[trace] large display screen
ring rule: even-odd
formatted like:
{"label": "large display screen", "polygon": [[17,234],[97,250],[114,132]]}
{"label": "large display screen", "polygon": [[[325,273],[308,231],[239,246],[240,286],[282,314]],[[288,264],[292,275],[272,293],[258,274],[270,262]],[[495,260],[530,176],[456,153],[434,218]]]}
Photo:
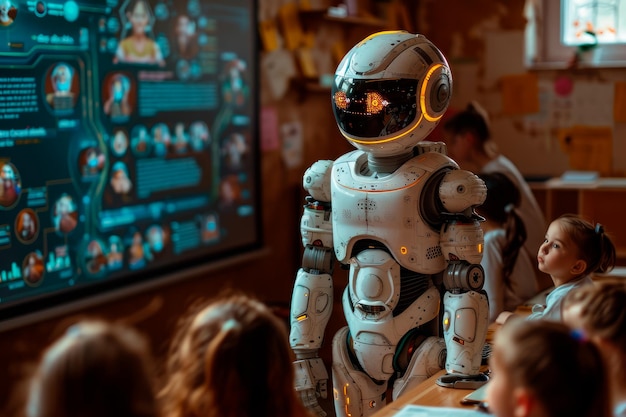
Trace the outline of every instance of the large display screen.
{"label": "large display screen", "polygon": [[256,248],[261,242],[258,183],[257,52],[256,3],[250,0],[0,0],[0,325],[2,320],[123,286],[157,278],[181,269]]}

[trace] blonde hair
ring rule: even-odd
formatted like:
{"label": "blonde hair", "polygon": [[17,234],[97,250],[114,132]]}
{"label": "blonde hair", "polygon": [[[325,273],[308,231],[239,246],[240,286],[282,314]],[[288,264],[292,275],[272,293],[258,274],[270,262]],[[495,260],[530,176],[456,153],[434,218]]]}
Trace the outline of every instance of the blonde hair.
{"label": "blonde hair", "polygon": [[[620,277],[612,280],[597,281],[593,284],[574,289],[567,294],[563,302],[564,309],[574,305],[580,306],[579,315],[582,322],[583,330],[591,336],[597,336],[609,342],[625,354],[621,356],[621,363],[611,365],[623,370],[626,365],[626,308],[626,284]],[[626,384],[626,378],[620,371],[621,380]]]}
{"label": "blonde hair", "polygon": [[524,387],[531,392],[550,416],[590,417],[611,415],[607,380],[601,354],[596,346],[573,332],[562,323],[546,320],[528,320],[518,319],[507,322],[496,334],[496,347],[494,352],[509,378],[515,385]]}
{"label": "blonde hair", "polygon": [[244,294],[232,293],[191,308],[180,324],[177,332],[171,343],[166,372],[166,383],[160,394],[163,401],[164,414],[170,417],[288,417],[304,414],[304,410],[295,392],[294,384],[293,357],[288,341],[287,326],[263,303]]}
{"label": "blonde hair", "polygon": [[146,339],[132,328],[123,325],[88,319],[69,327],[65,334],[45,350],[31,383],[26,406],[26,417],[155,417],[159,415],[156,398],[154,372],[152,358]]}

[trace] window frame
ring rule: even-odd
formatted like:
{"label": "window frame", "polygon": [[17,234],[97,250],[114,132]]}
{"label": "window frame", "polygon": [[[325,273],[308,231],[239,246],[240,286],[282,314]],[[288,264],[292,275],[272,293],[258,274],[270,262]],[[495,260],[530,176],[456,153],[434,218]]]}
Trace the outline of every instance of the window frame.
{"label": "window frame", "polygon": [[[526,31],[526,49],[525,58],[527,67],[533,69],[566,67],[571,65],[577,50],[577,46],[568,46],[561,43],[562,21],[562,0],[527,0],[525,13],[528,20]],[[626,43],[617,43],[615,44],[603,44],[589,52],[596,55],[593,59],[586,60],[577,65],[587,67],[609,68],[626,67]]]}

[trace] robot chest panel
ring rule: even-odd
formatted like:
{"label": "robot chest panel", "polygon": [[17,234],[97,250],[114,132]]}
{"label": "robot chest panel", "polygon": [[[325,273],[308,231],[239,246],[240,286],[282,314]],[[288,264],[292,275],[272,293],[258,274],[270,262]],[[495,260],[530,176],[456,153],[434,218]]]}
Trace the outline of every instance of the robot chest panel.
{"label": "robot chest panel", "polygon": [[419,214],[419,200],[425,178],[424,172],[408,169],[383,179],[367,178],[355,175],[348,169],[335,169],[332,185],[333,225],[334,233],[335,251],[340,261],[350,256],[350,248],[359,239],[372,239],[383,243],[393,252],[393,248],[418,246],[417,238],[427,232]]}
{"label": "robot chest panel", "polygon": [[396,227],[409,221],[417,216],[419,201],[419,194],[414,186],[398,190],[389,190],[382,192],[375,192],[360,190],[355,190],[339,186],[334,189],[332,198],[334,218],[338,223],[345,227],[352,225],[355,227],[366,228],[371,231],[380,228]]}

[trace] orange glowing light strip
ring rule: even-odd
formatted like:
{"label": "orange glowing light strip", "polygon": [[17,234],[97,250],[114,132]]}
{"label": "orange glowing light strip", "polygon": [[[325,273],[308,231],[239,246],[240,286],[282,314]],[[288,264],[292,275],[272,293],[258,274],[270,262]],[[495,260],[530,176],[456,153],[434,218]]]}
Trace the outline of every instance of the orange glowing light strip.
{"label": "orange glowing light strip", "polygon": [[378,36],[382,34],[393,34],[402,32],[404,31],[393,30],[389,30],[391,31],[380,31],[373,34],[369,36],[362,40],[359,44],[360,45],[366,42],[372,38]]}
{"label": "orange glowing light strip", "polygon": [[420,106],[422,110],[422,113],[427,120],[431,122],[438,121],[443,115],[443,114],[437,117],[433,117],[427,114],[426,108],[425,97],[426,89],[429,83],[430,78],[433,72],[443,66],[442,64],[436,64],[429,70],[425,77],[424,83],[422,85],[420,96]]}

